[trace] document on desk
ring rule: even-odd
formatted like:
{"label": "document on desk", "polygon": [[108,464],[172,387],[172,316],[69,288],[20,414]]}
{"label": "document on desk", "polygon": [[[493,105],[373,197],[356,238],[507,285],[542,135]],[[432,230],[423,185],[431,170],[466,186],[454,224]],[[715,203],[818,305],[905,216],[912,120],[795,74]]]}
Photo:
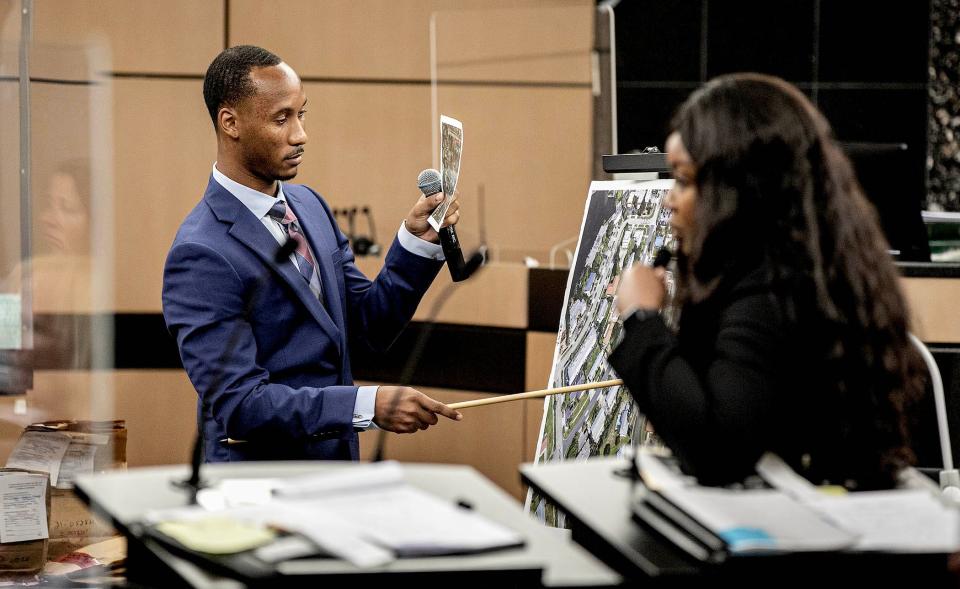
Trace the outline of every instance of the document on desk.
{"label": "document on desk", "polygon": [[697,486],[693,487],[675,487],[660,491],[668,500],[711,530],[725,542],[730,553],[828,551],[840,550],[854,546],[858,536],[833,524],[815,510],[774,489],[734,490]]}
{"label": "document on desk", "polygon": [[[664,517],[688,531],[695,527],[687,520],[691,519],[724,541],[728,553],[777,552],[841,550],[916,553],[949,553],[960,551],[960,510],[944,504],[934,491],[922,488],[828,494],[799,475],[777,456],[767,454],[757,463],[756,471],[774,488],[737,490],[699,486],[669,466],[668,461],[662,457],[641,453],[641,472],[650,489],[642,500],[647,508],[657,510],[662,526]],[[643,510],[634,509],[643,520]]]}
{"label": "document on desk", "polygon": [[458,506],[412,486],[405,485],[391,488],[372,489],[364,492],[336,495],[322,499],[323,508],[340,514],[362,530],[361,535],[402,557],[470,553],[523,545],[523,538],[511,529],[500,525],[466,508]]}
{"label": "document on desk", "polygon": [[97,446],[89,444],[71,442],[66,451],[62,459],[58,473],[56,487],[62,489],[68,489],[73,488],[73,481],[80,475],[93,473],[96,454],[97,450]]}
{"label": "document on desk", "polygon": [[0,542],[4,543],[26,541],[48,538],[46,502],[47,475],[21,472],[2,472],[0,476]]}
{"label": "document on desk", "polygon": [[51,485],[57,486],[61,463],[71,443],[71,438],[65,434],[54,432],[39,432],[27,431],[22,434],[16,446],[6,462],[6,467],[49,472]]}
{"label": "document on desk", "polygon": [[[230,490],[218,501],[208,496],[202,503],[213,510],[199,506],[155,511],[148,514],[147,522],[186,521],[213,515],[231,517],[242,521],[277,527],[304,536],[325,552],[364,568],[384,565],[396,557],[407,557],[471,553],[523,545],[525,539],[516,532],[476,513],[407,484],[400,466],[393,462],[381,464],[346,467],[339,472],[284,479],[260,479],[257,486],[269,483],[273,488],[269,501],[240,505]],[[242,488],[248,485],[220,484],[226,490]]]}
{"label": "document on desk", "polygon": [[861,551],[871,551],[929,553],[951,553],[960,551],[960,509],[946,505],[925,489],[904,489],[885,491],[864,491],[833,497],[824,497],[809,504],[846,529],[857,532],[860,537],[854,548]]}

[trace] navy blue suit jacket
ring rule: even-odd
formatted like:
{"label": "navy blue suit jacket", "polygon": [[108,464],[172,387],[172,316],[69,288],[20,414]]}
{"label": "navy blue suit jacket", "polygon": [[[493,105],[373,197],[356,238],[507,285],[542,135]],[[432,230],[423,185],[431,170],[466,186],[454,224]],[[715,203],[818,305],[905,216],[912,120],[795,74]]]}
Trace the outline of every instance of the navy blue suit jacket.
{"label": "navy blue suit jacket", "polygon": [[[205,456],[208,461],[299,459],[358,459],[358,438],[352,426],[357,387],[353,386],[347,338],[359,338],[374,350],[386,350],[407,323],[443,263],[408,252],[395,239],[386,256],[383,270],[372,282],[356,268],[348,240],[338,227],[328,206],[318,194],[303,185],[284,184],[283,191],[314,251],[325,300],[320,303],[291,262],[275,263],[278,242],[258,218],[211,176],[203,198],[182,223],[166,259],[162,297],[165,322],[178,343],[182,362],[199,396],[198,415],[205,438]],[[230,437],[248,443],[227,446],[220,441]]]}

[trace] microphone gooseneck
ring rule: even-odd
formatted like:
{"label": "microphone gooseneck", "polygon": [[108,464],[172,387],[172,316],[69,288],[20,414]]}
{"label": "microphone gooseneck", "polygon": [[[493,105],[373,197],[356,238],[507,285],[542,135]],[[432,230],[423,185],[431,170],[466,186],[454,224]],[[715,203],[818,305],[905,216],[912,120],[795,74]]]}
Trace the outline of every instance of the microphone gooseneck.
{"label": "microphone gooseneck", "polygon": [[[197,431],[191,457],[191,473],[188,479],[181,481],[175,481],[173,485],[192,491],[191,501],[195,504],[197,491],[206,486],[201,477],[201,466],[203,462],[204,432],[203,420],[206,414],[207,406],[205,396],[201,394],[200,399],[201,408]],[[240,343],[243,330],[238,324],[231,334],[218,360],[215,372],[210,382],[209,390],[215,391],[222,383],[225,373],[225,364]],[[288,238],[278,246],[274,254],[274,263],[281,264],[289,261],[289,256],[296,250],[297,244],[294,240]],[[259,293],[270,276],[269,269],[257,278],[257,286],[245,305],[244,316],[249,316],[253,310]]]}
{"label": "microphone gooseneck", "polygon": [[[420,332],[407,358],[399,379],[398,386],[404,387],[409,385],[422,357],[427,342],[436,323],[436,318],[439,312],[453,293],[456,285],[451,283],[442,290],[433,304]],[[375,449],[371,461],[378,462],[384,460],[386,437],[386,430],[380,428]],[[473,263],[479,255],[479,260],[470,272],[471,274],[482,264],[483,256],[479,252],[473,256],[468,264]],[[400,397],[399,395],[394,398],[387,414],[392,414],[395,409]]]}
{"label": "microphone gooseneck", "polygon": [[[454,283],[462,281],[474,274],[486,262],[486,244],[481,244],[465,263],[453,227],[443,227],[439,233],[444,250]],[[408,386],[421,359],[427,342],[436,323],[436,317],[454,291],[455,284],[449,284],[442,290],[433,304],[421,331],[410,352],[400,375],[398,386]],[[418,187],[425,196],[439,193],[442,188],[440,173],[433,169],[425,169],[418,175]],[[380,429],[372,461],[378,462],[383,460],[385,451],[386,430]],[[451,230],[453,241],[456,245],[456,261],[451,257],[444,242],[444,231],[447,229]],[[392,414],[399,399],[398,395],[392,403],[388,413]]]}

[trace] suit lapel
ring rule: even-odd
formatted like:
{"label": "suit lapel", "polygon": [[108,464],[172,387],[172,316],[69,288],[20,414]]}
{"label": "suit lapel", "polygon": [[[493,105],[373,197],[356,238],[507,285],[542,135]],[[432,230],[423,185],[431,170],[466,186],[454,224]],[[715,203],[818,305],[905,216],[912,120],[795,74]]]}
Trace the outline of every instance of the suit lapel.
{"label": "suit lapel", "polygon": [[[319,301],[313,294],[308,285],[294,265],[288,261],[278,264],[274,259],[279,246],[277,241],[256,217],[237,199],[211,177],[206,194],[204,198],[218,219],[233,224],[228,233],[250,249],[262,260],[265,265],[281,276],[331,339],[336,342],[342,353],[342,338],[339,330]],[[323,281],[325,297],[328,283]]]}
{"label": "suit lapel", "polygon": [[317,269],[320,273],[321,282],[327,310],[341,333],[345,333],[343,312],[334,262],[330,253],[337,249],[336,239],[332,239],[333,233],[320,230],[325,224],[330,225],[329,217],[325,213],[318,200],[310,195],[306,196],[295,190],[300,187],[284,185],[284,193],[292,206],[295,214],[300,222],[317,262]]}

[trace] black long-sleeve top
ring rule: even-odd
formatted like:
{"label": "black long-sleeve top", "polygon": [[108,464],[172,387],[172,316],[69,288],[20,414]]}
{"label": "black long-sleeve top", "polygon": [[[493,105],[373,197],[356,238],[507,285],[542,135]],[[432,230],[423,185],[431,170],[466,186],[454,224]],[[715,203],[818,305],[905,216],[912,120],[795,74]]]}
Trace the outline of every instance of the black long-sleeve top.
{"label": "black long-sleeve top", "polygon": [[815,483],[857,484],[862,488],[889,486],[889,482],[880,478],[875,460],[878,453],[869,440],[857,440],[842,410],[838,410],[836,381],[825,358],[823,330],[813,302],[804,303],[803,293],[790,293],[775,287],[764,265],[727,277],[705,301],[684,306],[676,334],[658,317],[626,319],[623,340],[611,354],[610,361],[657,432],[678,457],[684,469],[705,484],[719,485],[739,481],[753,472],[755,463],[765,451],[775,452],[799,472]]}

